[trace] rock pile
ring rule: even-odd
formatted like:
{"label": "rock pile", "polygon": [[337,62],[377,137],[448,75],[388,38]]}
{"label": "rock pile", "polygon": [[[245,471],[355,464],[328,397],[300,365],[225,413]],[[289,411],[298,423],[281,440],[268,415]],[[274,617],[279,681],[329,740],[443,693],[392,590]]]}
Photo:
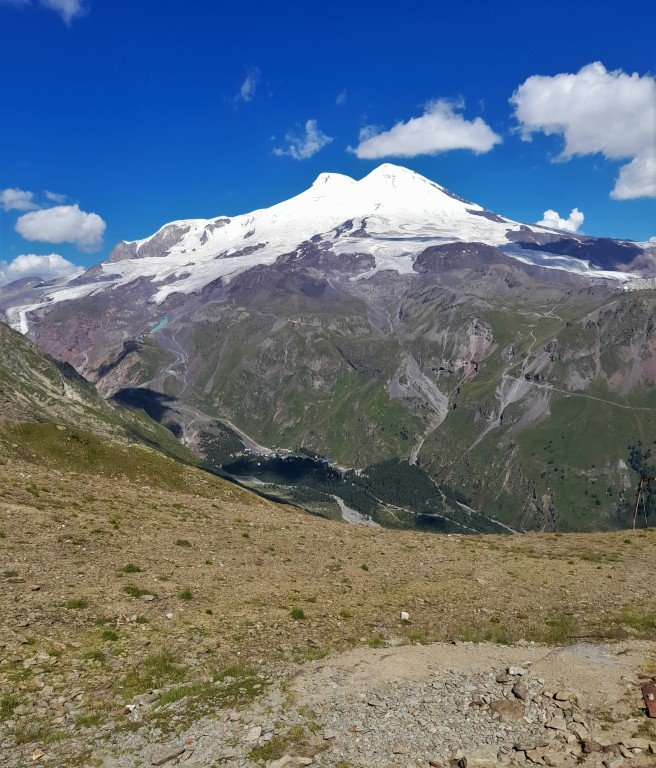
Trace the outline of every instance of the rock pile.
{"label": "rock pile", "polygon": [[[136,763],[155,766],[180,764],[193,768],[227,764],[239,768],[292,768],[310,765],[319,768],[483,768],[584,765],[594,768],[622,768],[656,765],[656,742],[628,736],[619,742],[601,739],[599,724],[588,721],[574,695],[565,690],[548,690],[543,680],[532,676],[527,668],[511,668],[482,672],[442,670],[421,681],[405,681],[349,692],[329,681],[308,691],[308,697],[290,699],[284,687],[275,687],[245,711],[223,711],[196,721],[177,740],[155,749],[152,745],[166,739],[164,731],[143,726],[137,733],[122,734],[94,752],[106,768],[129,768]],[[321,694],[321,702],[312,706],[313,694]],[[170,706],[182,712],[183,701]],[[142,698],[140,710],[149,706]]]}

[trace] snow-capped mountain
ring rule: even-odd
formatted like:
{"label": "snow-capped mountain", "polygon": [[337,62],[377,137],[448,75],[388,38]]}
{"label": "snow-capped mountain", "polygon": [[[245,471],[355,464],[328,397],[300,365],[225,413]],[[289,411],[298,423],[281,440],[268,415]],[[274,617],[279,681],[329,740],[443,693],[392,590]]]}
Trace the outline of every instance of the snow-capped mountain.
{"label": "snow-capped mountain", "polygon": [[[274,446],[312,451],[348,467],[365,468],[384,460],[408,462],[425,470],[448,496],[516,528],[589,528],[612,520],[625,479],[627,446],[636,438],[651,442],[656,424],[656,244],[602,239],[518,223],[465,200],[407,169],[384,164],[359,181],[336,174],[321,174],[309,190],[275,206],[243,215],[171,222],[144,240],[118,243],[108,260],[70,279],[49,283],[27,280],[0,288],[0,313],[56,359],[69,363],[95,383],[104,396],[143,409],[214,466],[229,464],[245,445],[256,452]],[[252,474],[257,469],[240,465],[235,472]],[[371,514],[366,497],[361,502],[361,513]],[[595,496],[594,483],[608,493]]]}
{"label": "snow-capped mountain", "polygon": [[[159,305],[172,295],[196,293],[217,279],[228,281],[252,267],[272,264],[307,241],[324,245],[337,255],[368,254],[374,262],[350,279],[362,281],[383,270],[412,275],[417,256],[428,248],[449,243],[480,243],[498,248],[517,261],[549,269],[564,270],[579,275],[631,284],[639,276],[631,272],[631,262],[650,247],[612,241],[600,241],[535,225],[520,224],[460,198],[438,184],[403,167],[384,163],[359,181],[340,174],[322,173],[307,191],[274,206],[238,216],[183,220],[168,223],[150,237],[135,241],[123,241],[114,248],[108,260],[78,276],[19,295],[33,300],[4,307],[9,324],[25,333],[29,329],[29,314],[44,306],[106,292],[142,279],[150,283],[145,299]],[[611,243],[615,253],[609,270],[609,259],[599,258],[603,242]]]}

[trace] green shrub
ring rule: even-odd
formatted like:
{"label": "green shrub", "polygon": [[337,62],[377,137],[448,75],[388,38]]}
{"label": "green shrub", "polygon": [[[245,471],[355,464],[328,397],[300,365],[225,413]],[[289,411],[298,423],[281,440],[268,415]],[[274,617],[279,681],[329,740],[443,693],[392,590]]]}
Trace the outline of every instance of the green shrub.
{"label": "green shrub", "polygon": [[140,588],[134,584],[128,584],[123,587],[123,591],[130,596],[134,598],[139,598],[145,594],[147,594],[146,591]]}
{"label": "green shrub", "polygon": [[87,607],[87,600],[83,598],[73,598],[66,601],[65,606],[67,609],[78,610],[83,609]]}
{"label": "green shrub", "polygon": [[127,563],[127,564],[123,566],[122,571],[125,573],[139,573],[143,570],[141,568],[131,563]]}

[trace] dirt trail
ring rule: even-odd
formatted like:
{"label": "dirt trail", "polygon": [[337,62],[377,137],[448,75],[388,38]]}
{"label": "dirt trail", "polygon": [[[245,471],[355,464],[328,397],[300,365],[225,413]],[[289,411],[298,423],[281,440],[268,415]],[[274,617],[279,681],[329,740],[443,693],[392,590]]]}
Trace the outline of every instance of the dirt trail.
{"label": "dirt trail", "polygon": [[[491,668],[521,667],[529,669],[531,676],[545,679],[545,684],[555,690],[567,690],[576,693],[582,703],[588,702],[593,711],[612,713],[624,710],[628,681],[636,679],[636,673],[654,651],[654,644],[646,641],[626,641],[607,645],[595,645],[588,643],[556,648],[536,645],[506,646],[489,643],[473,643],[414,645],[381,649],[361,648],[338,655],[314,665],[297,677],[293,687],[301,698],[316,701],[325,697],[328,689],[332,698],[341,686],[352,692],[365,691],[369,688],[406,680],[419,681],[439,670],[481,672]],[[336,685],[325,685],[329,679]],[[323,680],[323,687],[316,684]]]}
{"label": "dirt trail", "polygon": [[[380,649],[363,648],[289,669],[273,685],[265,697],[244,710],[208,713],[159,746],[147,728],[114,736],[111,741],[97,742],[95,756],[102,768],[129,768],[133,765],[158,764],[160,754],[172,765],[177,757],[195,768],[209,768],[217,763],[255,768],[266,754],[269,768],[296,768],[300,766],[378,768],[446,766],[449,754],[465,755],[472,768],[586,765],[644,768],[653,764],[649,739],[636,740],[632,735],[640,721],[634,709],[638,696],[637,671],[649,655],[649,644],[632,641],[605,646],[578,645],[565,648],[502,646],[485,643],[410,645]],[[624,744],[640,744],[642,748],[626,750],[628,760],[618,757]],[[586,754],[583,743],[597,745]],[[176,711],[182,713],[182,702],[177,702]]]}

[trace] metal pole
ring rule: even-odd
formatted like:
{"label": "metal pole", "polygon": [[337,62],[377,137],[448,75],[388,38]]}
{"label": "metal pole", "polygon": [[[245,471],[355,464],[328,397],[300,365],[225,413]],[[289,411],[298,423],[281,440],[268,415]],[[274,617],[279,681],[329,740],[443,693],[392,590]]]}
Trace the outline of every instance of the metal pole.
{"label": "metal pole", "polygon": [[640,500],[642,494],[642,490],[644,478],[641,474],[641,476],[638,487],[637,492],[636,500],[633,513],[632,528],[634,530],[636,530],[636,524],[638,511]]}

